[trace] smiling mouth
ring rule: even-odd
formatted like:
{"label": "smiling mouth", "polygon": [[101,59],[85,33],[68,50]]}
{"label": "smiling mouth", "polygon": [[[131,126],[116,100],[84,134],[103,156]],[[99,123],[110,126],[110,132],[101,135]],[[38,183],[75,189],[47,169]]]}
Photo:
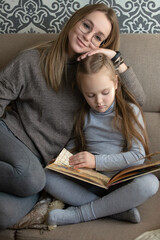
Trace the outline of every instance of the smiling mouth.
{"label": "smiling mouth", "polygon": [[78,45],[85,47],[87,47],[81,40],[81,39],[77,37],[78,41]]}

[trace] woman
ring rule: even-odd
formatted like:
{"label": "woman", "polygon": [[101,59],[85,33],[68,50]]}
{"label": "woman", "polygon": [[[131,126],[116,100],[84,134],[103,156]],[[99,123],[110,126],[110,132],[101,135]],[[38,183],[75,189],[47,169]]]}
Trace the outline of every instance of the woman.
{"label": "woman", "polygon": [[[77,66],[77,60],[101,51],[115,62],[123,80],[128,88],[132,89],[132,84],[134,84],[133,94],[142,105],[144,93],[132,69],[127,67],[123,62],[120,55],[117,51],[119,46],[119,32],[117,19],[114,11],[103,4],[87,5],[75,13],[68,22],[64,28],[54,41],[45,43],[23,52],[12,61],[0,74],[0,146],[0,229],[4,229],[19,221],[23,217],[30,211],[38,200],[40,191],[44,188],[46,181],[46,177],[43,168],[51,159],[57,156],[61,149],[65,146],[71,135],[73,127],[73,122],[74,114],[77,110],[81,101],[81,96],[75,85],[75,74]],[[10,108],[5,108],[10,104]]]}

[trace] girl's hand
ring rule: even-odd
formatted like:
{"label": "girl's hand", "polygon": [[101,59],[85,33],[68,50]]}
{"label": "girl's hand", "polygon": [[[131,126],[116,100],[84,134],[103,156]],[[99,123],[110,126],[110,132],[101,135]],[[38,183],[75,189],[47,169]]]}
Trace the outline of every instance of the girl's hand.
{"label": "girl's hand", "polygon": [[69,164],[75,168],[92,168],[92,169],[96,167],[95,158],[96,157],[92,154],[86,151],[82,152],[80,152],[74,155],[69,158]]}
{"label": "girl's hand", "polygon": [[81,55],[77,58],[77,61],[79,61],[87,57],[88,56],[95,55],[93,54],[101,53],[105,55],[111,59],[115,56],[116,52],[114,50],[102,48],[96,48],[98,49],[91,50]]}

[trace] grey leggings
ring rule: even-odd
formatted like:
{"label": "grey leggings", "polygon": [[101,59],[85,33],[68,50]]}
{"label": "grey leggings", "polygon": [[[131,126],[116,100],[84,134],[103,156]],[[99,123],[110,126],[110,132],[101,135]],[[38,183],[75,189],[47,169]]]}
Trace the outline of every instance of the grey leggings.
{"label": "grey leggings", "polygon": [[38,193],[44,188],[46,180],[44,170],[39,160],[22,142],[18,140],[2,121],[0,121],[0,229],[6,228],[12,225],[18,221],[30,211],[38,200]]}
{"label": "grey leggings", "polygon": [[45,169],[46,175],[46,183],[45,190],[50,193],[54,197],[59,199],[67,204],[74,206],[82,206],[85,208],[86,216],[91,210],[94,214],[95,218],[99,218],[104,217],[123,212],[138,206],[156,193],[159,187],[159,182],[156,176],[152,174],[144,175],[146,176],[139,177],[127,183],[119,184],[109,188],[108,190],[102,189],[85,183],[85,184],[79,181],[71,179],[63,175],[47,169]]}

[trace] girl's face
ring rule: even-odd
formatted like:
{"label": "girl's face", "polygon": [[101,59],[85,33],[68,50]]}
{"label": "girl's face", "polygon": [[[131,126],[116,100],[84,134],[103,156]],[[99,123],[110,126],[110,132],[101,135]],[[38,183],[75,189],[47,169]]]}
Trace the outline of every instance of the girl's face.
{"label": "girl's face", "polygon": [[118,81],[117,76],[115,76],[115,81],[111,80],[111,74],[107,68],[103,67],[98,73],[92,74],[91,75],[81,74],[80,76],[81,90],[87,102],[92,109],[98,112],[102,113],[106,111],[112,104],[115,98],[115,90],[117,89]]}
{"label": "girl's face", "polygon": [[68,51],[69,57],[73,57],[76,54],[82,54],[96,48],[100,46],[100,45],[109,35],[111,31],[112,27],[110,22],[107,18],[103,12],[98,11],[94,11],[86,16],[85,18],[78,22],[77,23],[69,32],[68,39],[69,37]]}

